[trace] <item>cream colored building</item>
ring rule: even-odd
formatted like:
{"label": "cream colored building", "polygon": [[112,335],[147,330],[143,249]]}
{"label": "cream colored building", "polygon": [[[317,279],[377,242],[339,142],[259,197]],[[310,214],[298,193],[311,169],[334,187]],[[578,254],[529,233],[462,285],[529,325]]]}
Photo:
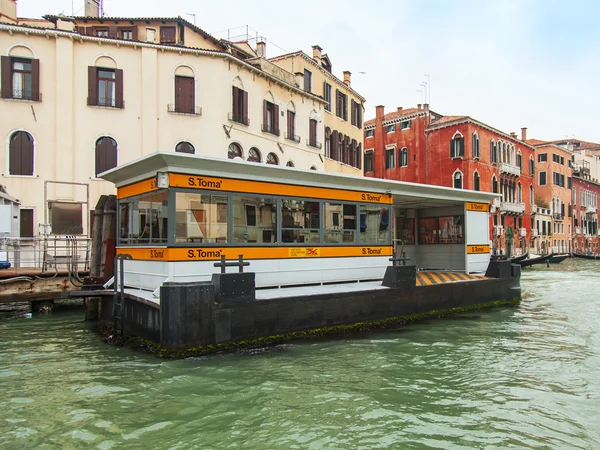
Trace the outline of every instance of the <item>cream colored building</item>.
{"label": "cream colored building", "polygon": [[286,70],[295,74],[306,91],[316,94],[326,100],[324,120],[325,128],[324,142],[325,146],[325,171],[340,172],[356,175],[363,175],[363,120],[365,99],[351,88],[351,71],[344,71],[342,80],[333,75],[331,60],[328,55],[323,53],[321,47],[314,45],[312,57],[301,51],[296,52],[270,58],[269,61]]}
{"label": "cream colored building", "polygon": [[[89,234],[89,214],[100,195],[114,192],[112,185],[96,177],[103,171],[157,150],[172,150],[225,158],[239,157],[250,161],[317,170],[361,174],[362,122],[362,98],[342,82],[314,62],[295,56],[270,61],[264,58],[264,44],[259,43],[256,50],[246,43],[232,43],[219,40],[179,17],[158,19],[94,17],[94,13],[84,17],[46,16],[42,19],[17,19],[15,0],[0,0],[0,40],[2,97],[0,101],[0,135],[4,140],[0,183],[22,203],[21,236],[38,235],[38,224],[50,224],[54,234]],[[347,96],[348,117],[341,118],[326,110],[332,102],[323,98],[323,79]],[[354,164],[344,164],[328,157],[333,130],[341,135],[339,155],[354,153]],[[314,89],[304,90],[303,78],[287,67],[288,62],[300,61],[313,71]],[[351,125],[351,101],[360,103],[360,124]]]}

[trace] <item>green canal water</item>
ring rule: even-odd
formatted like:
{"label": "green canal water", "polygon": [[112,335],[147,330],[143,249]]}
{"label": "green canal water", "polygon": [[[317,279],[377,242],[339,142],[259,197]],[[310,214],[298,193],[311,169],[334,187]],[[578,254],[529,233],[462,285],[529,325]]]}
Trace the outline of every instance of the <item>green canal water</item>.
{"label": "green canal water", "polygon": [[79,309],[26,319],[4,314],[0,319],[0,448],[165,448],[252,449],[487,448],[600,449],[600,262],[571,260],[555,266],[524,271],[522,282],[524,300],[519,306],[411,325],[402,330],[374,333],[343,340],[293,343],[272,352],[256,355],[231,354],[183,360],[163,360],[125,348],[109,347],[83,325],[83,313]]}

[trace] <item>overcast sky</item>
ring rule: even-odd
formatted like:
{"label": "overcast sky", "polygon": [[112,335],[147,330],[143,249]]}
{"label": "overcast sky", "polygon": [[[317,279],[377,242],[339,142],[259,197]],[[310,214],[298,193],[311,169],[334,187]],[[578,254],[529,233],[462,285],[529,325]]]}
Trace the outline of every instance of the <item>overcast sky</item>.
{"label": "overcast sky", "polygon": [[[600,133],[595,102],[599,100],[600,28],[597,24],[600,1],[574,0],[570,2],[551,0],[391,0],[369,1],[306,0],[299,2],[236,0],[104,0],[105,14],[109,16],[181,16],[196,23],[206,31],[225,37],[220,31],[248,25],[268,40],[267,53],[269,57],[287,51],[303,50],[310,55],[312,45],[319,44],[332,60],[334,73],[341,78],[343,69],[352,71],[352,86],[367,99],[365,119],[374,117],[376,105],[383,104],[388,112],[399,106],[410,107],[423,102],[421,83],[426,82],[429,74],[432,109],[446,115],[468,115],[508,133],[528,126],[528,137],[548,140],[569,137],[600,142]],[[38,17],[48,13],[83,14],[83,0],[19,0],[19,17]]]}

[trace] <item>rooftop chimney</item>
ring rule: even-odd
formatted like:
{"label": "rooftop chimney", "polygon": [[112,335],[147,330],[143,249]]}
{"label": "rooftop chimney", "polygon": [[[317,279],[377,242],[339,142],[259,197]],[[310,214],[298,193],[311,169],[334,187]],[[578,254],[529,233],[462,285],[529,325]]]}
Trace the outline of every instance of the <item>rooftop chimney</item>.
{"label": "rooftop chimney", "polygon": [[417,106],[419,111],[420,110],[422,109],[422,104],[418,104]]}
{"label": "rooftop chimney", "polygon": [[521,140],[525,142],[527,139],[527,129],[528,128],[524,127],[522,128],[521,129]]}
{"label": "rooftop chimney", "polygon": [[99,17],[100,15],[100,9],[99,4],[100,0],[85,0],[85,4],[84,15],[87,17]]}
{"label": "rooftop chimney", "polygon": [[424,104],[423,105],[423,109],[425,110],[429,110],[429,105],[430,104],[426,103]]}
{"label": "rooftop chimney", "polygon": [[403,111],[403,107],[399,106],[398,108],[397,106],[397,111],[399,115],[401,115]]}
{"label": "rooftop chimney", "polygon": [[517,136],[518,135],[514,132],[511,132],[510,135],[512,138],[516,138]]}
{"label": "rooftop chimney", "polygon": [[256,52],[259,57],[266,58],[266,42],[262,39],[258,41],[256,45]]}
{"label": "rooftop chimney", "polygon": [[313,47],[312,45],[313,53],[313,58],[316,63],[320,66],[321,65],[322,53],[322,48],[318,45],[314,45]]}
{"label": "rooftop chimney", "polygon": [[376,118],[380,118],[382,119],[384,115],[384,108],[386,108],[382,105],[378,105],[377,107],[376,105]]}
{"label": "rooftop chimney", "polygon": [[344,84],[348,86],[349,87],[351,87],[351,72],[349,71],[345,71],[343,72],[344,78]]}

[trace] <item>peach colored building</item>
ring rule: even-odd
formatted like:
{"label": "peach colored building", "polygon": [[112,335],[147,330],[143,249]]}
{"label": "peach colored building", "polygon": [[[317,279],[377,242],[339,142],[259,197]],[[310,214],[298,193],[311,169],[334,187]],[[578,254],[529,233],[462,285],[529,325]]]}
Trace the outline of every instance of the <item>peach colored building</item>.
{"label": "peach colored building", "polygon": [[[282,165],[315,170],[362,174],[361,170],[326,158],[324,144],[329,103],[318,90],[307,89],[297,75],[266,59],[259,43],[256,49],[245,43],[236,43],[220,40],[181,18],[119,18],[97,17],[97,12],[86,10],[85,17],[46,16],[42,19],[18,19],[15,0],[0,0],[0,46],[1,62],[0,135],[4,140],[1,177],[10,194],[21,201],[22,236],[38,235],[38,224],[51,225],[54,234],[87,235],[89,227],[89,213],[100,195],[114,192],[113,185],[96,177],[99,173],[157,150],[170,150],[222,158],[241,158],[252,162]],[[341,90],[346,86],[331,75],[331,83]],[[363,134],[356,126],[355,139]]]}
{"label": "peach colored building", "polygon": [[544,143],[535,146],[536,168],[535,186],[536,204],[538,210],[549,209],[551,224],[549,232],[550,239],[543,239],[542,228],[537,224],[545,219],[535,216],[539,237],[533,239],[532,246],[538,253],[545,253],[550,249],[556,253],[565,253],[571,251],[572,247],[573,219],[573,208],[571,195],[572,183],[572,151],[551,143]]}

